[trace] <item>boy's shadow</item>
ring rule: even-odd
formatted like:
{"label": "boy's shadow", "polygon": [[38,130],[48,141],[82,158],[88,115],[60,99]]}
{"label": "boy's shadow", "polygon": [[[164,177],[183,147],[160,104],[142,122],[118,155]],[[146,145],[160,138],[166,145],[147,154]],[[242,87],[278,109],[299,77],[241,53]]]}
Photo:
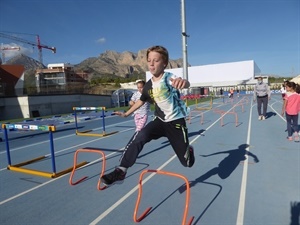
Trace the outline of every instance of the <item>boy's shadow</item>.
{"label": "boy's shadow", "polygon": [[291,202],[291,218],[290,216],[291,220],[290,225],[299,225],[300,213],[300,202]]}
{"label": "boy's shadow", "polygon": [[[256,155],[246,150],[249,146],[248,144],[243,144],[239,146],[238,145],[238,149],[229,150],[227,151],[217,152],[212,154],[206,155],[200,155],[203,157],[207,157],[220,154],[228,154],[228,156],[223,159],[218,165],[196,179],[190,182],[190,187],[194,186],[198,183],[203,182],[212,176],[218,174],[218,175],[221,179],[225,179],[231,175],[231,174],[242,161],[246,160],[246,155],[253,157],[253,158],[256,163],[260,161],[259,160]],[[184,184],[179,190],[180,193],[184,192],[186,188]]]}
{"label": "boy's shadow", "polygon": [[228,154],[228,156],[223,159],[219,164],[218,166],[212,169],[197,179],[199,181],[203,181],[214,175],[218,174],[218,175],[221,179],[225,179],[231,175],[231,174],[241,162],[247,159],[246,157],[247,155],[253,157],[253,158],[256,163],[259,162],[257,156],[250,152],[245,149],[249,147],[249,145],[247,144],[243,144],[239,146],[238,145],[238,149],[231,150],[219,152],[207,155],[200,155],[203,157],[207,157],[220,154]]}

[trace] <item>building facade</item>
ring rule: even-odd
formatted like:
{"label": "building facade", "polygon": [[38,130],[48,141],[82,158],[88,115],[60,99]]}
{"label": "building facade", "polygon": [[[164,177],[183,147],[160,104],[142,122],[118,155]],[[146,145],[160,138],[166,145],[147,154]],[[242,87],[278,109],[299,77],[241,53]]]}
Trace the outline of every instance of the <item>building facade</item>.
{"label": "building facade", "polygon": [[65,91],[70,91],[76,89],[81,89],[84,85],[88,83],[88,74],[83,72],[78,73],[74,71],[74,66],[70,64],[62,63],[57,63],[55,64],[48,64],[47,69],[37,69],[35,74],[36,86],[38,93],[58,93],[62,91],[67,92]]}

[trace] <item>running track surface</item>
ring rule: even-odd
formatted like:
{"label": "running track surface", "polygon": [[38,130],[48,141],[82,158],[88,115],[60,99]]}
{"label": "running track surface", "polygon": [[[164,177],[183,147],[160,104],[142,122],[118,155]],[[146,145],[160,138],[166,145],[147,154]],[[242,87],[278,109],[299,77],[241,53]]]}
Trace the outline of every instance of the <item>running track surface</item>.
{"label": "running track surface", "polygon": [[[147,224],[171,225],[182,224],[186,205],[188,208],[186,220],[194,217],[192,224],[211,225],[279,225],[300,224],[293,217],[299,213],[300,189],[299,177],[300,167],[300,144],[286,140],[286,120],[281,114],[282,101],[280,95],[273,95],[268,106],[268,118],[262,122],[258,120],[256,104],[252,102],[251,96],[241,96],[231,101],[226,98],[214,100],[212,110],[195,110],[193,105],[191,122],[187,121],[190,143],[194,146],[196,161],[192,168],[183,167],[175,155],[167,139],[163,138],[146,144],[135,165],[129,169],[125,181],[121,184],[111,186],[104,190],[98,190],[97,186],[103,160],[101,155],[96,153],[78,153],[78,161],[88,161],[86,165],[76,170],[73,178],[74,182],[85,175],[89,178],[76,185],[69,185],[70,173],[54,178],[49,178],[7,170],[6,142],[0,142],[0,225],[46,225],[50,224],[67,225],[105,224],[116,225],[138,224],[133,220],[139,190],[138,186],[140,174],[145,170],[157,170],[180,174],[188,179],[190,186],[190,199],[186,204],[186,187],[184,179],[153,173],[145,173],[142,194],[136,216],[138,217],[149,207],[153,208],[139,224]],[[76,135],[74,122],[59,125],[57,131],[53,133],[56,168],[58,172],[73,166],[74,153],[81,148],[99,149],[106,155],[106,172],[110,172],[117,166],[124,147],[134,132],[134,122],[132,117],[124,118],[109,115],[105,117],[106,133],[118,131],[114,134],[101,137]],[[8,134],[12,165],[41,156],[47,157],[43,160],[24,166],[26,168],[51,172],[51,160],[49,146],[49,136],[47,132],[24,131],[10,131]],[[93,133],[103,133],[101,118],[95,118],[91,120],[80,120],[79,130],[91,129]],[[197,107],[209,107],[208,103],[203,103]]]}

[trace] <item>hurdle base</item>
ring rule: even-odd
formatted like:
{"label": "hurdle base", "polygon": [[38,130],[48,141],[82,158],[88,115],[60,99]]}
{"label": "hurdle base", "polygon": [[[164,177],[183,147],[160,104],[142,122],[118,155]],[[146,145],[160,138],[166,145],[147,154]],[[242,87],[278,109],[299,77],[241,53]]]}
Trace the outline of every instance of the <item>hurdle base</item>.
{"label": "hurdle base", "polygon": [[[57,173],[53,173],[42,171],[32,169],[22,168],[18,166],[14,165],[11,165],[7,166],[7,169],[12,171],[24,173],[33,175],[40,176],[48,178],[56,178],[72,171],[73,167],[71,167],[67,169]],[[85,161],[76,165],[76,168],[78,168],[88,163]]]}
{"label": "hurdle base", "polygon": [[91,130],[81,131],[79,132],[77,129],[76,131],[76,135],[79,135],[79,133],[86,133],[93,131]]}
{"label": "hurdle base", "polygon": [[101,137],[108,136],[116,133],[119,131],[115,131],[113,132],[108,133],[104,132],[102,134],[96,133],[92,133],[80,132],[76,132],[76,135],[81,136],[88,136]]}
{"label": "hurdle base", "polygon": [[19,167],[30,164],[35,162],[46,158],[46,156],[41,156],[36,158],[35,158],[31,160],[25,161],[18,164],[12,165],[11,166],[15,167]]}
{"label": "hurdle base", "polygon": [[193,110],[202,111],[207,110],[211,110],[212,108],[213,107],[203,108],[197,108],[197,107]]}

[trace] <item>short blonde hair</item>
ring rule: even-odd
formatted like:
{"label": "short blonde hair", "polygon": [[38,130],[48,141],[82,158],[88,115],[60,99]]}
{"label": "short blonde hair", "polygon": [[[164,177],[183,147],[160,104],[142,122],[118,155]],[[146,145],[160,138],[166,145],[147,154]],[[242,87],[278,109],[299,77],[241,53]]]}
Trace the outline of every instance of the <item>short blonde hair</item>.
{"label": "short blonde hair", "polygon": [[169,62],[169,56],[168,51],[165,47],[161,46],[151,46],[153,47],[149,47],[147,50],[146,57],[148,60],[148,56],[150,52],[156,52],[162,55],[162,57],[166,65],[167,66]]}

